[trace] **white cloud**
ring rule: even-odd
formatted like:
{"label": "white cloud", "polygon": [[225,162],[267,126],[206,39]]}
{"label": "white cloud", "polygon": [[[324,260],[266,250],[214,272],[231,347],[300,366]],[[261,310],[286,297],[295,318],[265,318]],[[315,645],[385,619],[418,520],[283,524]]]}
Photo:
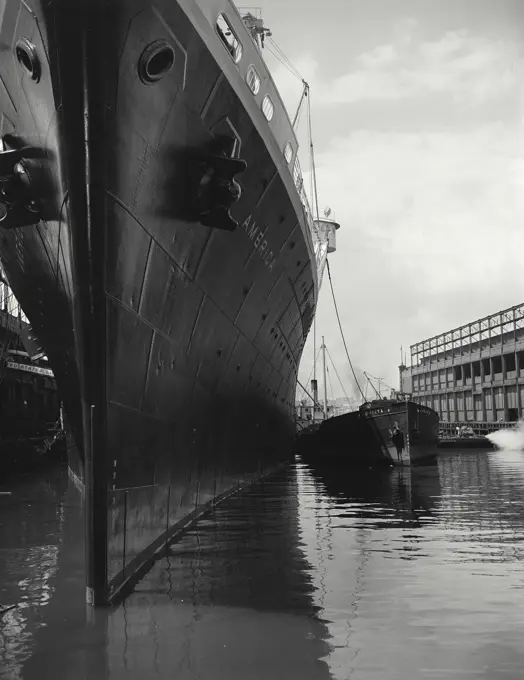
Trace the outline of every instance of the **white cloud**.
{"label": "white cloud", "polygon": [[[342,135],[331,137],[321,152],[317,145],[316,159],[320,206],[330,205],[342,226],[338,234],[338,251],[331,256],[332,274],[349,351],[354,364],[396,386],[401,344],[408,353],[410,344],[522,301],[524,297],[524,187],[523,128],[517,121],[524,108],[521,84],[524,80],[521,48],[510,41],[493,41],[465,30],[448,31],[437,39],[421,41],[415,21],[408,19],[397,26],[390,43],[374,46],[352,60],[353,69],[329,82],[312,56],[303,57],[303,69],[312,89],[316,128],[337,115],[331,110],[339,106]],[[317,333],[324,336],[349,392],[355,393],[330,296],[329,280],[325,277],[317,313]],[[364,110],[379,112],[384,124],[398,102],[405,102],[407,132],[394,131],[385,124],[380,129],[351,129],[351,110],[340,105],[362,102],[361,125]],[[436,102],[443,124],[424,129],[423,114]],[[309,337],[299,378],[306,380],[311,368],[313,350]],[[453,107],[462,114],[457,118],[445,117]],[[492,120],[499,114],[499,121],[483,125],[478,120]]]}
{"label": "white cloud", "polygon": [[[363,131],[333,141],[326,152],[317,156],[317,173],[321,205],[330,204],[342,226],[338,234],[338,251],[331,256],[332,274],[344,329],[353,361],[374,375],[381,375],[391,384],[396,384],[400,344],[408,350],[409,344],[521,301],[524,291],[524,268],[521,261],[524,250],[524,203],[522,188],[524,161],[514,151],[517,129],[495,123],[463,133],[398,134]],[[325,277],[317,318],[318,335],[324,334],[340,373],[348,365],[330,298],[329,281]],[[309,339],[301,378],[306,379],[310,369],[312,351]]]}
{"label": "white cloud", "polygon": [[[302,55],[296,62],[297,68],[313,88],[315,100],[319,105],[325,106],[362,101],[383,101],[405,99],[444,94],[463,106],[474,107],[503,96],[512,96],[522,79],[524,72],[522,50],[509,41],[493,41],[465,30],[449,31],[437,40],[419,41],[416,36],[417,22],[408,19],[399,23],[391,43],[377,46],[354,59],[354,66],[347,73],[330,80],[320,71],[318,63],[311,55]],[[275,67],[275,79],[285,96],[293,89],[300,91],[300,83],[282,66]]]}
{"label": "white cloud", "polygon": [[496,43],[464,31],[448,32],[439,41],[423,42],[399,40],[395,43],[379,46],[358,58],[356,68],[334,80],[322,100],[331,104],[367,100],[405,99],[431,94],[451,93],[457,101],[474,106],[485,102],[490,99],[512,93],[522,71],[522,56],[511,44],[500,42]]}

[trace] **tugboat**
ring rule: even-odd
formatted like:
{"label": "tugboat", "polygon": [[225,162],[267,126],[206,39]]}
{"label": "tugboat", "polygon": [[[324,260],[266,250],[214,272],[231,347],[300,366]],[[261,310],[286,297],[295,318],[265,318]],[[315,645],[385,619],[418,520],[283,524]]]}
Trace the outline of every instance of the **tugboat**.
{"label": "tugboat", "polygon": [[297,450],[306,461],[318,461],[340,465],[408,465],[434,461],[437,454],[439,423],[439,416],[434,410],[411,401],[408,396],[399,393],[393,399],[378,399],[363,403],[358,410],[325,420],[313,434],[302,437],[298,440]]}
{"label": "tugboat", "polygon": [[59,388],[68,429],[70,465],[85,493],[87,530],[87,602],[104,605],[185,524],[223,496],[288,460],[294,435],[293,406],[299,361],[315,311],[328,240],[313,218],[304,192],[295,133],[261,52],[269,32],[253,14],[241,15],[229,0],[54,0],[5,0],[1,16],[0,37],[5,48],[0,70],[0,255],[10,283],[48,357]]}

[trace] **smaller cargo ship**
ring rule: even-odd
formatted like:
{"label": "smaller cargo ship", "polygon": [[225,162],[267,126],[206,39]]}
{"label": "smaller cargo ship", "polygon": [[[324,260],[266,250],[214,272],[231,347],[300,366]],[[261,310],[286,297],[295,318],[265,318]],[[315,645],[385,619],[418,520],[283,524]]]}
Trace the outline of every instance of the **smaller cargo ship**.
{"label": "smaller cargo ship", "polygon": [[358,410],[323,421],[316,431],[297,437],[297,451],[305,461],[320,461],[341,464],[349,464],[373,466],[378,465],[408,465],[433,461],[437,455],[439,416],[435,411],[412,401],[405,395],[397,395],[396,399],[378,399],[362,404]]}

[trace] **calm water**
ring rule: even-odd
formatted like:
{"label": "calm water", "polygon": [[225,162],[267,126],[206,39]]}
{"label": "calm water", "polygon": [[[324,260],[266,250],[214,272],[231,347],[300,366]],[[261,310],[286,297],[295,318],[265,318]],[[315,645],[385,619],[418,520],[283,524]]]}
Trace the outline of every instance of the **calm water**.
{"label": "calm water", "polygon": [[148,678],[222,680],[397,679],[523,678],[524,658],[524,452],[448,452],[433,467],[377,473],[365,471],[348,476],[298,464],[222,505],[168,552],[121,607],[94,612],[83,605],[83,572],[82,511],[79,495],[62,470],[15,486],[11,497],[0,496],[0,608],[18,605],[0,616],[0,677],[25,679]]}

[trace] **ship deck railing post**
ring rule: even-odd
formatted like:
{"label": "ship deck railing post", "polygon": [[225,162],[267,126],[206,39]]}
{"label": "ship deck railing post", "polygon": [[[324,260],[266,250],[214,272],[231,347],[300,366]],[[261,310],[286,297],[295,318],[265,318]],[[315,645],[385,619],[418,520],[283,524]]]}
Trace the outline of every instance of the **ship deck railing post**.
{"label": "ship deck railing post", "polygon": [[[167,499],[166,520],[166,540],[167,538],[169,533],[170,519],[170,514],[171,492],[171,484],[168,485],[167,494]],[[167,544],[166,542],[166,546],[167,548]]]}
{"label": "ship deck railing post", "polygon": [[[85,507],[86,529],[85,533],[86,549],[86,603],[93,606],[106,605],[108,596],[107,560],[108,516],[108,494],[105,452],[94,436],[95,430],[94,421],[97,416],[95,405],[91,404],[89,408],[90,427],[88,431],[89,441],[85,442],[86,459],[85,464]],[[124,537],[127,530],[125,525]]]}
{"label": "ship deck railing post", "polygon": [[122,560],[122,573],[125,578],[126,560],[126,556],[127,540],[126,542],[127,534],[127,498],[128,494],[127,489],[124,492],[124,508],[123,537]]}

